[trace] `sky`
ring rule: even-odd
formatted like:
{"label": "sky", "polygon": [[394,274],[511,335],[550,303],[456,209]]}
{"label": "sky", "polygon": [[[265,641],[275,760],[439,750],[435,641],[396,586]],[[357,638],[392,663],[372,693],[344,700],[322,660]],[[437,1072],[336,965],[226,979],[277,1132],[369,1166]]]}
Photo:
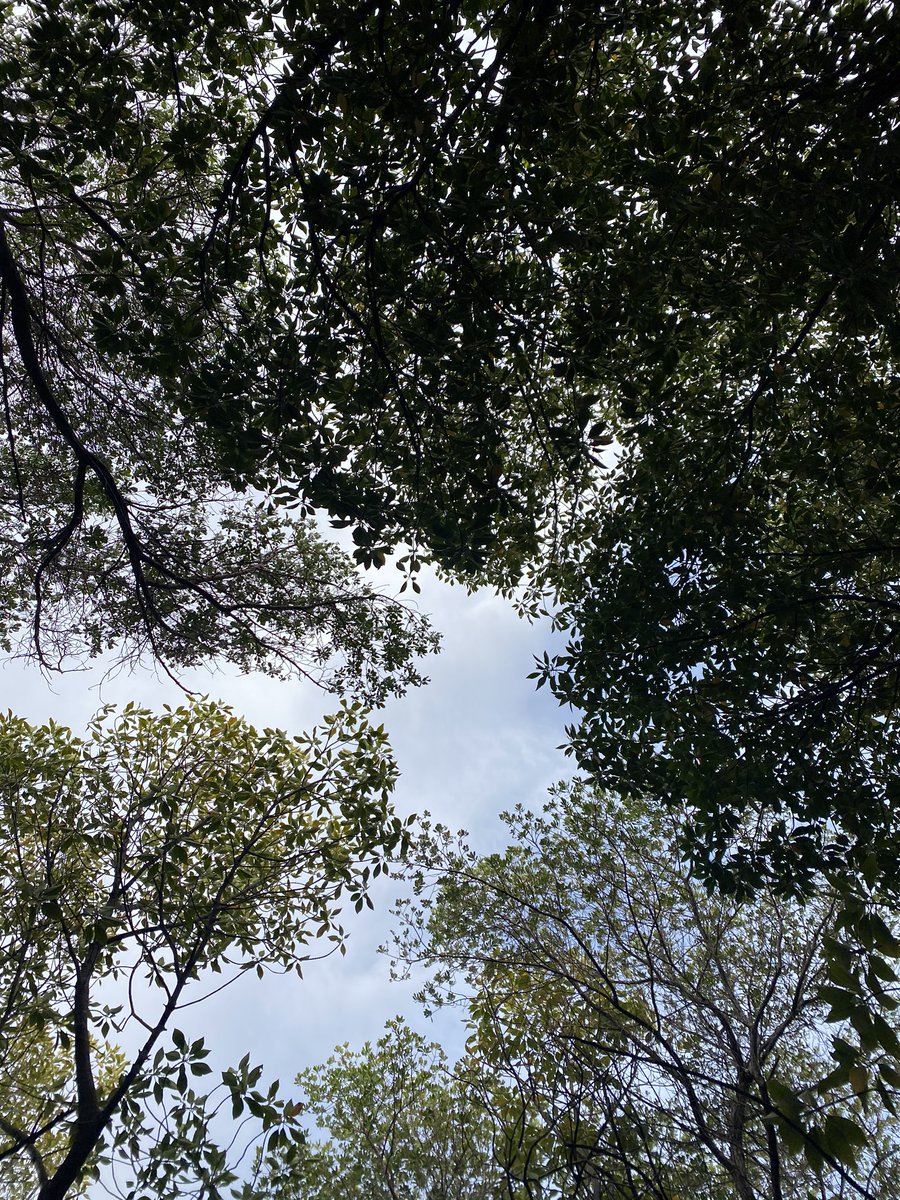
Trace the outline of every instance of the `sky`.
{"label": "sky", "polygon": [[[401,772],[393,801],[400,815],[429,812],[436,821],[469,831],[473,846],[487,852],[506,844],[498,812],[519,802],[540,808],[549,785],[571,773],[571,764],[559,749],[567,717],[546,688],[538,692],[528,676],[534,655],[548,647],[549,629],[518,619],[508,602],[484,590],[473,594],[423,576],[420,603],[444,638],[441,654],[427,661],[431,683],[389,703],[381,714]],[[373,892],[374,912],[346,913],[344,923],[349,935],[346,955],[308,964],[303,978],[248,975],[216,996],[179,1014],[177,1025],[191,1037],[204,1036],[214,1052],[210,1061],[221,1069],[246,1054],[265,1065],[267,1077],[289,1082],[298,1069],[325,1060],[336,1045],[347,1042],[356,1047],[381,1035],[386,1020],[402,1012],[421,1033],[443,1042],[452,1056],[461,1049],[462,1037],[457,1018],[450,1013],[428,1022],[412,1000],[413,985],[390,981],[389,960],[377,951],[391,930],[390,906],[398,886],[387,879]],[[173,681],[148,669],[106,678],[102,664],[87,671],[48,678],[20,662],[0,666],[0,703],[34,723],[54,719],[80,732],[99,705],[134,700],[151,708],[184,701]],[[181,676],[186,685],[227,703],[255,724],[281,727],[296,734],[334,707],[334,699],[303,681],[277,681],[261,675],[193,671]]]}

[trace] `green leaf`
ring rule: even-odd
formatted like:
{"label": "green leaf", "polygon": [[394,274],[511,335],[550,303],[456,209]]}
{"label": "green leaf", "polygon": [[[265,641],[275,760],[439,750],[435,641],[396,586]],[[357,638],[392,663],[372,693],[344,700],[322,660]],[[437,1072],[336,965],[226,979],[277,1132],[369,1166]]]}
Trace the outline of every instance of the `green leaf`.
{"label": "green leaf", "polygon": [[849,1068],[848,1076],[851,1087],[853,1091],[856,1095],[861,1095],[868,1090],[869,1082],[869,1077],[867,1069],[861,1066]]}
{"label": "green leaf", "polygon": [[836,1113],[831,1113],[826,1117],[819,1139],[822,1149],[846,1165],[852,1167],[856,1165],[857,1152],[867,1145],[868,1135],[857,1123],[848,1118]]}

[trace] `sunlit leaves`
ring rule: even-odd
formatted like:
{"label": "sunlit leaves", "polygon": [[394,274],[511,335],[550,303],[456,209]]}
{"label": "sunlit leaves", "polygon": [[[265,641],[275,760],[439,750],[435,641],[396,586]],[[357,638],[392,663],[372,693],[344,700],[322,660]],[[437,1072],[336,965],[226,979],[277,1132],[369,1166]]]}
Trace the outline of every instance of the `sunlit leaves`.
{"label": "sunlit leaves", "polygon": [[[208,1178],[222,1187],[235,1180],[226,1159],[206,1135],[221,1104],[249,1116],[269,1138],[294,1120],[274,1091],[260,1092],[261,1069],[244,1061],[209,1092],[195,1092],[194,1081],[211,1074],[203,1039],[190,1042],[176,1025],[165,1045],[166,1029],[175,1012],[212,971],[218,987],[248,969],[292,971],[308,958],[342,947],[341,904],[365,904],[370,879],[385,868],[387,857],[403,853],[408,834],[388,805],[395,774],[382,728],[369,725],[360,706],[348,705],[311,734],[295,738],[274,729],[255,730],[225,708],[203,701],[155,715],[136,706],[102,710],[82,740],[56,724],[36,728],[9,714],[0,723],[0,789],[4,834],[0,847],[0,1003],[4,1016],[0,1041],[0,1115],[24,1113],[25,1129],[0,1128],[2,1152],[32,1162],[31,1143],[47,1175],[46,1198],[60,1200],[83,1176],[105,1142],[101,1161],[125,1162],[155,1195],[182,1195]],[[33,1038],[53,1048],[54,1081],[32,1113],[25,1101],[27,1050]],[[127,1028],[133,1051],[126,1060],[108,1049]]]}
{"label": "sunlit leaves", "polygon": [[360,1195],[376,1200],[416,1200],[439,1189],[439,1194],[458,1200],[477,1200],[504,1187],[502,1175],[494,1161],[493,1131],[489,1118],[440,1047],[417,1034],[401,1019],[393,1020],[375,1044],[367,1043],[358,1051],[339,1046],[326,1063],[299,1073],[300,1104],[324,1136],[310,1136],[302,1146],[261,1158],[262,1176],[246,1193],[264,1200],[329,1200]]}

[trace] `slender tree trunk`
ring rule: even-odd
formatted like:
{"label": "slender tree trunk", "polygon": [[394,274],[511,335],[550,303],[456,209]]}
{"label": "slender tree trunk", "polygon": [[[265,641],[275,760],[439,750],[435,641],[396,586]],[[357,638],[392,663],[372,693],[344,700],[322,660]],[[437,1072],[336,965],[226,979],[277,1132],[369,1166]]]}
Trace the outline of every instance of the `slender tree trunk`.
{"label": "slender tree trunk", "polygon": [[62,1200],[78,1180],[91,1157],[107,1121],[97,1120],[91,1125],[78,1122],[75,1136],[64,1159],[52,1176],[43,1183],[38,1193],[37,1200]]}
{"label": "slender tree trunk", "polygon": [[747,1089],[753,1080],[750,1074],[743,1066],[738,1069],[730,1122],[730,1169],[738,1197],[742,1200],[756,1200],[756,1194],[748,1177],[744,1144],[744,1132],[746,1120],[746,1099]]}

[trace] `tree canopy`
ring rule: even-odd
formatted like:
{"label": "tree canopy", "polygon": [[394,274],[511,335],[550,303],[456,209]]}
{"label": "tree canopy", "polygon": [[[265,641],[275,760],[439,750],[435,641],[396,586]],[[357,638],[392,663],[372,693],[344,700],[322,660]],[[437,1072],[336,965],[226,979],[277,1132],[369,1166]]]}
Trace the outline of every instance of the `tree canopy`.
{"label": "tree canopy", "polygon": [[[35,1026],[29,1030],[27,1037],[4,1038],[0,1060],[0,1129],[3,1137],[3,1149],[8,1150],[25,1132],[40,1129],[48,1118],[55,1116],[53,1098],[59,1094],[70,1068],[66,1055],[49,1034]],[[38,1163],[49,1173],[61,1162],[68,1149],[66,1130],[56,1125],[41,1135],[39,1151],[28,1143],[19,1153],[0,1158],[0,1197],[4,1200],[30,1200],[35,1195],[39,1176]],[[112,1090],[126,1066],[125,1058],[114,1045],[108,1043],[101,1047],[92,1047],[99,1089],[107,1091]],[[70,1190],[69,1195],[81,1196],[87,1191],[88,1180],[82,1177]]]}
{"label": "tree canopy", "polygon": [[581,765],[625,797],[688,812],[680,834],[698,870],[723,889],[842,892],[845,925],[829,963],[837,1004],[863,1041],[893,1053],[874,961],[895,937],[877,913],[898,895],[898,432],[897,207],[900,23],[889,1],[640,0],[616,9],[557,1],[245,0],[211,5],[37,1],[4,5],[0,30],[0,394],[4,435],[0,452],[0,642],[34,650],[46,667],[114,647],[128,659],[148,651],[174,668],[222,656],[245,668],[308,672],[375,702],[419,678],[410,658],[434,643],[420,619],[370,588],[309,524],[317,513],[350,530],[357,565],[379,567],[393,550],[411,578],[426,558],[466,581],[529,585],[525,608],[551,607],[570,644],[537,671],[576,712],[570,736]]}
{"label": "tree canopy", "polygon": [[234,388],[285,395],[298,389],[295,366],[278,367],[296,314],[286,313],[285,262],[255,249],[267,223],[251,180],[239,208],[245,220],[216,237],[225,173],[285,66],[266,5],[220,5],[213,22],[189,4],[166,9],[76,3],[70,6],[4,6],[0,50],[5,110],[0,136],[0,318],[3,332],[3,640],[7,648],[32,642],[45,666],[114,647],[130,659],[146,651],[177,667],[221,656],[247,667],[316,672],[332,651],[349,657],[351,669],[336,679],[346,689],[370,659],[394,688],[417,677],[405,660],[431,646],[420,620],[357,582],[351,567],[304,522],[285,519],[261,501],[273,475],[258,455],[254,473],[233,469],[259,440],[230,420],[226,365]]}
{"label": "tree canopy", "polygon": [[[209,1074],[203,1038],[190,1043],[174,1025],[179,1010],[249,969],[299,972],[305,959],[344,946],[339,914],[343,899],[362,907],[371,878],[382,871],[386,857],[401,850],[406,834],[387,803],[395,772],[382,731],[367,724],[358,709],[350,708],[305,739],[270,730],[256,731],[221,706],[200,702],[156,716],[136,707],[103,711],[82,740],[56,724],[35,728],[10,715],[0,720],[0,896],[0,1172],[29,1170],[39,1200],[62,1200],[99,1163],[124,1194],[214,1197],[236,1180],[225,1150],[215,1144],[214,1114],[222,1104],[261,1127],[272,1147],[292,1135],[297,1109],[257,1086],[261,1070],[245,1059],[206,1093],[191,1081]],[[128,1055],[115,1047],[127,1035]]]}
{"label": "tree canopy", "polygon": [[[455,1066],[495,1125],[496,1157],[514,1181],[544,1195],[617,1197],[627,1200],[695,1195],[747,1200],[888,1195],[899,1186],[895,1112],[900,1074],[895,1058],[880,1078],[853,1054],[847,1018],[828,1027],[829,1005],[821,991],[837,905],[825,898],[800,903],[767,891],[745,901],[708,892],[678,857],[679,829],[671,814],[578,785],[557,789],[541,815],[518,810],[506,816],[512,843],[504,852],[481,856],[440,827],[418,843],[411,855],[420,900],[405,902],[397,949],[403,962],[429,963],[433,972],[422,996],[428,1005],[460,1004],[470,1029],[466,1057]],[[896,975],[886,963],[890,1004],[896,1006]]]}
{"label": "tree canopy", "polygon": [[348,1045],[338,1047],[325,1064],[302,1071],[295,1080],[306,1119],[313,1127],[300,1145],[289,1144],[258,1164],[261,1170],[247,1188],[248,1196],[265,1200],[433,1200],[478,1200],[505,1192],[503,1173],[494,1159],[493,1129],[487,1114],[462,1079],[457,1077],[442,1047],[426,1040],[399,1018],[389,1022],[382,1037],[354,1052]]}
{"label": "tree canopy", "polygon": [[[532,580],[575,634],[569,652],[544,668],[560,696],[586,713],[572,735],[580,756],[619,788],[691,803],[697,860],[720,879],[803,881],[822,869],[891,873],[896,732],[896,199],[900,34],[891,3],[635,3],[620,11],[545,0],[488,5],[417,0],[144,5],[8,5],[0,38],[5,113],[0,131],[0,323],[3,329],[4,595],[8,638],[37,637],[44,660],[117,643],[188,663],[216,653],[246,664],[302,664],[313,579],[325,575],[321,604],[339,607],[347,579],[286,513],[319,510],[352,529],[358,562],[376,566],[397,546],[410,574],[427,555],[466,579]],[[734,848],[741,812],[765,811],[768,839]]]}
{"label": "tree canopy", "polygon": [[[225,653],[241,662],[290,659],[311,607],[303,582],[328,566],[293,525],[260,505],[259,492],[353,523],[359,560],[377,565],[398,538],[426,544],[447,564],[483,564],[497,514],[520,533],[534,526],[538,501],[527,433],[513,474],[523,482],[516,499],[498,487],[503,458],[485,362],[506,343],[512,313],[485,326],[449,245],[432,265],[434,236],[419,224],[417,187],[432,154],[424,123],[448,108],[478,112],[474,90],[496,78],[462,12],[430,6],[228,4],[209,15],[192,5],[118,7],[91,1],[57,6],[30,4],[5,8],[0,48],[6,115],[0,135],[0,323],[3,327],[5,579],[9,637],[24,625],[47,664],[71,649],[94,652],[122,639],[176,662]],[[516,335],[520,367],[531,375],[531,355]],[[502,261],[486,243],[480,265]],[[459,299],[447,298],[450,278],[463,286]]]}

